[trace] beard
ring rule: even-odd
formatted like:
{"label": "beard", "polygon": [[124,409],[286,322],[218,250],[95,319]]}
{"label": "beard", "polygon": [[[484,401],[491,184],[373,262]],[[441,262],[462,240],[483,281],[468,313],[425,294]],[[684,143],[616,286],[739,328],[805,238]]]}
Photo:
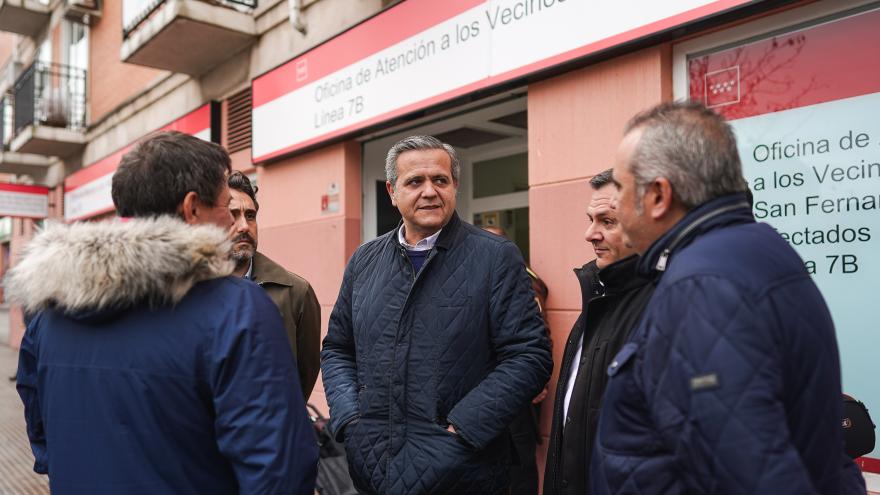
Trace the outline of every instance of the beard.
{"label": "beard", "polygon": [[236,236],[233,240],[233,246],[237,246],[241,242],[246,242],[249,244],[241,248],[237,247],[233,247],[232,252],[232,257],[238,266],[248,262],[253,258],[256,250],[256,242],[246,233]]}

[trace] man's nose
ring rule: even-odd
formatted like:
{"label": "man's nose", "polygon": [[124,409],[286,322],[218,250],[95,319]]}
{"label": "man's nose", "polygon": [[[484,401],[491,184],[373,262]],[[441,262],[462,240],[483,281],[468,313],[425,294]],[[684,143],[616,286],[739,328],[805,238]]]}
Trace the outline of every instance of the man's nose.
{"label": "man's nose", "polygon": [[232,228],[234,232],[239,233],[247,230],[248,225],[246,220],[242,214],[238,216],[230,214],[232,221]]}
{"label": "man's nose", "polygon": [[434,185],[431,181],[425,181],[422,190],[422,197],[433,197],[437,195],[436,189]]}
{"label": "man's nose", "polygon": [[593,242],[602,240],[602,236],[596,227],[596,222],[592,222],[587,228],[584,235],[587,242]]}

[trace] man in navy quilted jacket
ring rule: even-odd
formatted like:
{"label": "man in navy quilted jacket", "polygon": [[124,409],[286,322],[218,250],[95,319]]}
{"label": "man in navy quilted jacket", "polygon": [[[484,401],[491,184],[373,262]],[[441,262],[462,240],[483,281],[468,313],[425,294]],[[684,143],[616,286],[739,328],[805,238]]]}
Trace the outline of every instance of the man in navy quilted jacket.
{"label": "man in navy quilted jacket", "polygon": [[396,229],[358,248],[348,263],[322,351],[322,374],[330,411],[330,429],[337,439],[345,442],[352,478],[361,493],[402,494],[498,494],[507,489],[511,447],[507,428],[516,415],[542,390],[552,369],[549,342],[520,252],[512,242],[461,221],[455,213],[460,166],[454,148],[429,136],[412,136],[393,145],[386,159],[387,191],[403,219]]}
{"label": "man in navy quilted jacket", "polygon": [[665,103],[635,117],[627,127],[614,164],[618,217],[625,234],[642,257],[638,270],[655,281],[656,289],[631,337],[608,368],[609,379],[591,466],[592,493],[598,494],[808,494],[865,493],[864,481],[853,462],[844,454],[841,427],[840,368],[833,322],[824,301],[798,255],[771,226],[754,222],[732,129],[721,117],[697,103]]}

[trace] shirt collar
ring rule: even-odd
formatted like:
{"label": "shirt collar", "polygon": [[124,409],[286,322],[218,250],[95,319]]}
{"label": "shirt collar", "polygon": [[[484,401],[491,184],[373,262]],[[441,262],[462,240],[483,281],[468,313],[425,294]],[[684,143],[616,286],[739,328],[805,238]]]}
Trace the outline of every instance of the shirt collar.
{"label": "shirt collar", "polygon": [[402,224],[398,230],[398,240],[401,246],[410,251],[426,251],[432,249],[436,243],[439,236],[442,231],[442,229],[430,236],[417,242],[415,245],[408,244],[405,238],[404,226]]}
{"label": "shirt collar", "polygon": [[249,260],[249,264],[247,272],[244,274],[243,278],[250,280],[253,280],[253,257]]}

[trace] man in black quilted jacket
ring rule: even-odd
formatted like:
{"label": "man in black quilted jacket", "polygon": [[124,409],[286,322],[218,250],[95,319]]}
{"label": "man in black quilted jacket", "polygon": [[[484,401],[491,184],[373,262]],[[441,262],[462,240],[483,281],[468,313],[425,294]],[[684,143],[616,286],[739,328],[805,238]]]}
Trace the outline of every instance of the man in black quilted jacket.
{"label": "man in black quilted jacket", "polygon": [[642,256],[637,269],[656,283],[655,291],[633,333],[608,368],[609,378],[590,469],[592,494],[865,494],[864,480],[843,449],[840,368],[834,326],[824,300],[797,253],[770,225],[754,222],[733,130],[720,116],[698,103],[665,103],[635,117],[628,125],[614,164],[618,219],[629,241]]}
{"label": "man in black quilted jacket", "polygon": [[607,381],[606,370],[626,340],[653,292],[653,284],[636,274],[638,259],[632,247],[625,241],[612,202],[615,191],[611,168],[594,176],[590,181],[592,192],[587,209],[588,225],[584,238],[593,245],[596,259],[574,270],[581,288],[582,310],[571,331],[565,346],[556,393],[544,481],[544,495],[589,495],[588,483],[589,466],[599,413]]}
{"label": "man in black quilted jacket", "polygon": [[330,429],[337,439],[345,442],[352,478],[361,493],[402,494],[498,494],[507,489],[511,447],[507,428],[512,420],[542,389],[552,370],[550,346],[519,249],[511,242],[460,221],[455,211],[460,165],[454,148],[429,136],[412,136],[393,145],[386,159],[387,191],[403,218],[398,228],[358,248],[348,264],[322,349],[322,374],[330,411]]}

